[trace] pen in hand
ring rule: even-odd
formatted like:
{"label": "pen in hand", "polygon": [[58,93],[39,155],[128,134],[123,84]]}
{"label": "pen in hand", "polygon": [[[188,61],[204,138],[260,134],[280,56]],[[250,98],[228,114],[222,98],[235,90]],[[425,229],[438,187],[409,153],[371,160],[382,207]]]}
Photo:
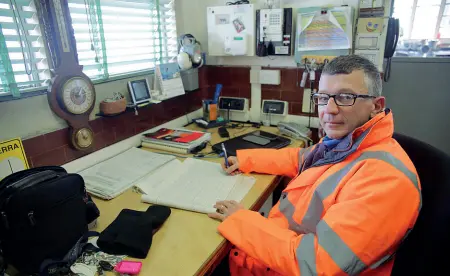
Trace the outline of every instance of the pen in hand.
{"label": "pen in hand", "polygon": [[225,167],[227,168],[229,167],[228,158],[225,146],[223,143],[221,145],[223,153],[225,160]]}

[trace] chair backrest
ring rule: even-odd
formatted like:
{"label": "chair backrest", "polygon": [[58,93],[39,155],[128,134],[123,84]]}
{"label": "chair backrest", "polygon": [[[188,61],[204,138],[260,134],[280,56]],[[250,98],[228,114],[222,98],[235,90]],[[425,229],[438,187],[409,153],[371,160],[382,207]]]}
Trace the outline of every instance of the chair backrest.
{"label": "chair backrest", "polygon": [[392,275],[431,275],[446,271],[448,268],[450,244],[450,157],[443,152],[430,145],[407,136],[396,133],[393,136],[403,148],[409,156],[416,168],[421,182],[422,192],[422,208],[416,223],[413,229],[402,244],[397,252]]}

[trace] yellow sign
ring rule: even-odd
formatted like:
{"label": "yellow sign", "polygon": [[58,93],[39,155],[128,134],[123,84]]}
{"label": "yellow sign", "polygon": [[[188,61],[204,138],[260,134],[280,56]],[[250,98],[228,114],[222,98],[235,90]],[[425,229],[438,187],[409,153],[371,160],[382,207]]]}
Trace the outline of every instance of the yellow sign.
{"label": "yellow sign", "polygon": [[29,168],[27,160],[23,146],[20,138],[16,138],[6,141],[0,142],[0,180],[13,173],[24,170]]}

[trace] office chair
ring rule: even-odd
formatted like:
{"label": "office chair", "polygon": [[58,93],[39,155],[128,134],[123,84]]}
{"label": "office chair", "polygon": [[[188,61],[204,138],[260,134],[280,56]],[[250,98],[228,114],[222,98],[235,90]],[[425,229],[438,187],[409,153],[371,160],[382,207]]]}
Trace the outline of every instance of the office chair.
{"label": "office chair", "polygon": [[411,232],[400,246],[396,254],[392,275],[425,275],[440,274],[448,270],[450,243],[450,157],[443,152],[430,145],[407,136],[398,133],[394,133],[393,138],[397,140],[409,156],[416,168],[421,182],[422,192],[422,208],[416,223]]}

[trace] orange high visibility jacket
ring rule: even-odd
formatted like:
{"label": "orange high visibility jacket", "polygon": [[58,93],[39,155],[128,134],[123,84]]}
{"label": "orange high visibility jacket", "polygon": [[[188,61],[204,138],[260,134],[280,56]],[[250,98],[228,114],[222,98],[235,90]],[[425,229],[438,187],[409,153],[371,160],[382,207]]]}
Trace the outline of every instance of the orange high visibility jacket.
{"label": "orange high visibility jacket", "polygon": [[308,155],[314,147],[303,149],[288,148],[279,150],[263,149],[238,151],[237,156],[242,172],[255,172],[287,176],[293,179],[282,193],[280,200],[272,209],[267,219],[257,212],[241,210],[231,215],[219,225],[219,232],[234,245],[229,258],[231,275],[356,275],[389,275],[392,269],[395,251],[416,221],[421,205],[420,183],[414,166],[405,152],[393,138],[393,116],[389,109],[373,118],[365,124],[351,133],[321,159],[312,164],[309,168],[302,168]]}

